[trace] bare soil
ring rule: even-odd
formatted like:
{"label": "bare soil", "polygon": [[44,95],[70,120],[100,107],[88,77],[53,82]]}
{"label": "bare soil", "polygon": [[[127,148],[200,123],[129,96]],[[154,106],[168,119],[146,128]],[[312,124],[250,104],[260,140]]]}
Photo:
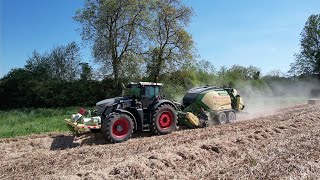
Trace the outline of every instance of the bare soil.
{"label": "bare soil", "polygon": [[0,140],[0,179],[129,179],[292,179],[316,179],[320,177],[320,105],[297,105],[274,110],[264,111],[255,114],[239,115],[240,120],[236,123],[211,127],[203,129],[196,129],[177,131],[171,134],[162,136],[153,136],[149,133],[135,134],[135,137],[123,143],[117,144],[107,144],[101,134],[84,134],[78,137],[68,134],[51,134],[30,136],[26,137]]}

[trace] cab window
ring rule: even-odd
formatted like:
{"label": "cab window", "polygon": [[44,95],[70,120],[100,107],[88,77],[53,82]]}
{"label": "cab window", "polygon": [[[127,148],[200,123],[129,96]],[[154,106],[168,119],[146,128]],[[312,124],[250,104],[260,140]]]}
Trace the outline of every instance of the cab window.
{"label": "cab window", "polygon": [[153,99],[158,96],[159,92],[159,87],[157,86],[146,86],[144,87],[144,91],[143,93],[145,98],[152,99]]}
{"label": "cab window", "polygon": [[138,99],[140,98],[140,87],[137,85],[131,85],[130,88],[127,89],[127,93],[129,93],[126,95],[134,97]]}

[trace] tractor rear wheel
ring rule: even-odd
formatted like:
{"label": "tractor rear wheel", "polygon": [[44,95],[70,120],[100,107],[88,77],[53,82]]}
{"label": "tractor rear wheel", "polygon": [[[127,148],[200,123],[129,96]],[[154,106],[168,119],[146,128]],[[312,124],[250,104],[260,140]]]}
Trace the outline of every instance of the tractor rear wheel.
{"label": "tractor rear wheel", "polygon": [[219,124],[226,124],[227,122],[227,117],[225,113],[224,112],[220,112],[219,114],[218,112],[217,119]]}
{"label": "tractor rear wheel", "polygon": [[175,112],[175,109],[171,105],[165,104],[158,107],[157,108],[154,112],[153,115],[153,119],[151,123],[151,131],[155,134],[160,135],[164,134],[168,134],[176,130],[177,116]]}
{"label": "tractor rear wheel", "polygon": [[234,123],[236,119],[236,115],[235,112],[231,111],[229,113],[228,111],[227,118],[227,123]]}
{"label": "tractor rear wheel", "polygon": [[102,131],[103,133],[110,142],[115,143],[119,143],[125,141],[131,137],[133,132],[134,127],[133,125],[133,121],[128,115],[124,114],[114,114],[105,119],[105,122],[102,123]]}

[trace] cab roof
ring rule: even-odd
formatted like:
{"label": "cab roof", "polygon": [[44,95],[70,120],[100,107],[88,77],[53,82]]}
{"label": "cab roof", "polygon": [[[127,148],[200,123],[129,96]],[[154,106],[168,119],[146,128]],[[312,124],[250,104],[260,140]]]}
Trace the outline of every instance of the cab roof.
{"label": "cab roof", "polygon": [[138,83],[134,82],[130,82],[129,85],[135,85],[150,86],[163,86],[163,84],[161,83],[147,82],[140,82]]}

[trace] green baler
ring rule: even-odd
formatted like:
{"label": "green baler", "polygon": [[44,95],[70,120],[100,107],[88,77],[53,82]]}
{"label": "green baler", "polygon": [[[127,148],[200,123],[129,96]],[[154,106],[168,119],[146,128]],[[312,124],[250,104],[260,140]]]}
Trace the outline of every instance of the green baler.
{"label": "green baler", "polygon": [[222,124],[234,122],[236,119],[236,113],[242,111],[244,108],[244,104],[242,99],[235,89],[231,88],[222,88],[214,86],[203,86],[190,89],[184,96],[182,104],[177,104],[178,107],[180,107],[180,111],[178,113],[179,119],[179,123],[183,125],[187,126],[191,128],[198,127],[202,127],[215,124]]}

